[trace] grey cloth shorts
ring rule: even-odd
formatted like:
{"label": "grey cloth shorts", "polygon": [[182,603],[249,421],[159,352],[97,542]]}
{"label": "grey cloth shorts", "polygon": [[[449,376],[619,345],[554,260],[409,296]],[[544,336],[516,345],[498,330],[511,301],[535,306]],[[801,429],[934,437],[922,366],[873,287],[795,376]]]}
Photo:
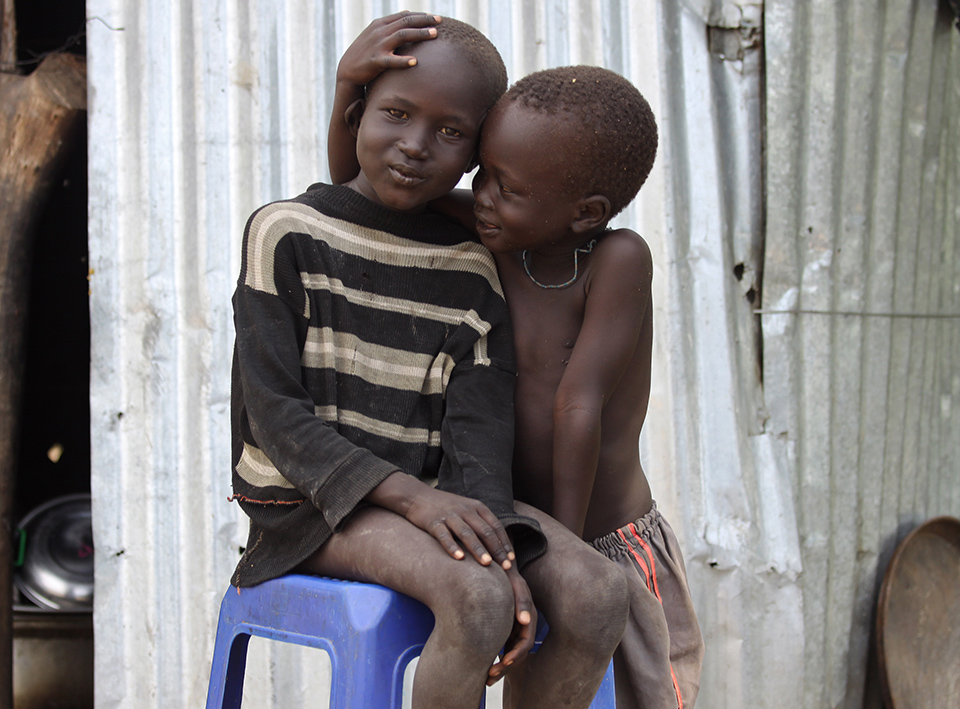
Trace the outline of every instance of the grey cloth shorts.
{"label": "grey cloth shorts", "polygon": [[650,511],[640,519],[593,541],[595,548],[623,568],[627,577],[630,594],[630,612],[624,636],[614,655],[614,672],[618,709],[693,709],[699,688],[704,646],[687,582],[684,564],[675,533],[653,504]]}

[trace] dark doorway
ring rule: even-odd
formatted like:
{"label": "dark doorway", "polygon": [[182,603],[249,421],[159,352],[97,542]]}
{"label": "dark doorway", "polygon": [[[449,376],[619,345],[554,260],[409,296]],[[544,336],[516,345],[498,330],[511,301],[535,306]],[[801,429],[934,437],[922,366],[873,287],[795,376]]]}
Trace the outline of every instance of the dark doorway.
{"label": "dark doorway", "polygon": [[[87,139],[85,124],[74,138],[73,146],[51,191],[33,236],[29,299],[13,515],[15,523],[46,502],[65,495],[90,492],[90,439],[89,386],[90,348],[87,231]],[[15,709],[67,706],[83,709],[93,706],[93,624],[90,612],[60,612],[38,607],[21,593],[14,593],[13,681]],[[19,73],[28,74],[51,52],[85,53],[85,0],[15,0]]]}

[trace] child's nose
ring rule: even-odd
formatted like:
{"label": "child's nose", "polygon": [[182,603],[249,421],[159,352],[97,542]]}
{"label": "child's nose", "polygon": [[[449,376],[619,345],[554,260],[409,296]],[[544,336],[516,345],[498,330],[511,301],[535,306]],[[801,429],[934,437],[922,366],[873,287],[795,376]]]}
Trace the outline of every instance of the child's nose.
{"label": "child's nose", "polygon": [[485,188],[488,182],[485,171],[481,168],[477,172],[473,179],[472,188],[475,202],[485,207],[490,207],[491,201],[488,192]]}
{"label": "child's nose", "polygon": [[399,149],[407,156],[414,159],[424,159],[428,156],[426,136],[420,131],[411,130],[405,133],[401,138],[398,144]]}

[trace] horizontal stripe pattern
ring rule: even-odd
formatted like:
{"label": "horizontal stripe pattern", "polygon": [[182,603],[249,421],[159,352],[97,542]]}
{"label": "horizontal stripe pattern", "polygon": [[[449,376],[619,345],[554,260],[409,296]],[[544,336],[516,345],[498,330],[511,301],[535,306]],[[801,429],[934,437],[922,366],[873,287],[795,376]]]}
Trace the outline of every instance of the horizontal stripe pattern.
{"label": "horizontal stripe pattern", "polygon": [[439,447],[440,443],[440,431],[432,431],[426,428],[411,427],[392,424],[371,417],[355,411],[340,409],[330,406],[324,406],[315,408],[316,415],[325,421],[337,423],[341,426],[349,426],[364,432],[403,443]]}
{"label": "horizontal stripe pattern", "polygon": [[[505,326],[508,316],[492,255],[460,228],[435,216],[400,216],[371,203],[349,189],[320,186],[292,200],[268,204],[252,215],[245,235],[244,264],[239,285],[280,300],[305,319],[300,355],[303,382],[319,415],[347,440],[416,474],[429,461],[436,463],[447,388],[456,365],[513,367],[509,336],[496,338],[497,355],[491,357],[489,337],[495,323]],[[240,476],[252,484],[277,476],[261,462],[246,464]]]}
{"label": "horizontal stripe pattern", "polygon": [[445,389],[454,365],[453,360],[445,353],[436,356],[383,346],[364,341],[352,333],[338,332],[330,328],[310,327],[308,331],[302,357],[302,367],[316,369],[330,369],[342,374],[356,376],[375,386],[392,387],[425,394],[442,394]]}
{"label": "horizontal stripe pattern", "polygon": [[322,290],[341,297],[356,305],[409,316],[428,319],[443,323],[457,325],[463,322],[471,327],[481,336],[486,335],[491,329],[490,323],[485,321],[473,310],[466,311],[407,299],[395,298],[362,290],[347,287],[342,280],[322,274],[301,273],[302,284],[309,290]]}
{"label": "horizontal stripe pattern", "polygon": [[277,294],[272,259],[263,256],[273,252],[280,241],[290,233],[303,233],[344,254],[365,259],[375,257],[381,263],[394,266],[463,272],[481,275],[492,290],[503,298],[503,294],[493,261],[483,245],[466,241],[455,246],[423,244],[382,231],[356,225],[321,213],[307,205],[294,202],[279,202],[268,205],[255,214],[250,227],[251,237],[248,241],[246,285],[264,292]]}
{"label": "horizontal stripe pattern", "polygon": [[257,488],[276,487],[287,489],[293,489],[293,485],[279,472],[263,451],[252,445],[244,443],[240,458],[236,466],[236,471],[244,481]]}

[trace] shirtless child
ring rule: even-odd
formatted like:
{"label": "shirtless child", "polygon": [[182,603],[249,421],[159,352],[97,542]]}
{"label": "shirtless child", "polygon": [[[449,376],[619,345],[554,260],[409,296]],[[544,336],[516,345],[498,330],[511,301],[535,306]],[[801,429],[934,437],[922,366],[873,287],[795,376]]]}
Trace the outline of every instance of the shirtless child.
{"label": "shirtless child", "polygon": [[[409,50],[416,66],[398,72],[385,67],[350,114],[361,171],[347,185],[314,185],[299,197],[266,205],[252,214],[244,234],[241,271],[233,301],[236,330],[232,400],[234,497],[250,518],[249,542],[231,581],[240,589],[292,571],[381,584],[418,598],[433,611],[436,623],[423,651],[414,681],[413,706],[419,709],[476,709],[485,684],[524,659],[528,687],[523,707],[588,707],[621,637],[627,613],[627,584],[615,566],[547,514],[513,500],[511,479],[515,369],[508,312],[491,254],[456,223],[424,211],[428,202],[449,192],[472,162],[483,117],[506,87],[506,73],[497,51],[481,33],[462,23],[446,19],[435,40]],[[389,46],[410,31],[403,14],[376,26]],[[538,653],[529,659],[538,608],[550,619],[551,632]]]}
{"label": "shirtless child", "polygon": [[[655,117],[639,92],[624,78],[598,67],[566,67],[536,73],[521,80],[494,106],[483,125],[479,157],[480,169],[473,183],[474,206],[466,215],[449,202],[442,208],[473,227],[495,256],[513,322],[518,368],[515,408],[514,490],[516,498],[544,510],[624,568],[630,589],[631,609],[626,633],[614,656],[618,708],[694,707],[704,649],[676,536],[656,508],[639,457],[638,441],[649,400],[652,344],[651,255],[645,240],[629,229],[607,230],[607,223],[633,199],[652,168],[657,146]],[[349,166],[331,162],[334,179],[349,175]],[[508,693],[523,679],[510,677]]]}
{"label": "shirtless child", "polygon": [[474,181],[476,229],[483,243],[494,253],[513,322],[518,368],[514,462],[514,496],[548,513],[626,569],[631,596],[631,619],[614,659],[618,708],[693,707],[699,686],[703,646],[676,537],[655,506],[640,460],[638,441],[649,401],[652,345],[651,254],[645,240],[629,229],[607,230],[607,222],[633,199],[652,167],[657,145],[656,121],[645,100],[628,81],[610,71],[594,67],[562,67],[533,74],[517,82],[489,113],[481,134],[480,169]]}

